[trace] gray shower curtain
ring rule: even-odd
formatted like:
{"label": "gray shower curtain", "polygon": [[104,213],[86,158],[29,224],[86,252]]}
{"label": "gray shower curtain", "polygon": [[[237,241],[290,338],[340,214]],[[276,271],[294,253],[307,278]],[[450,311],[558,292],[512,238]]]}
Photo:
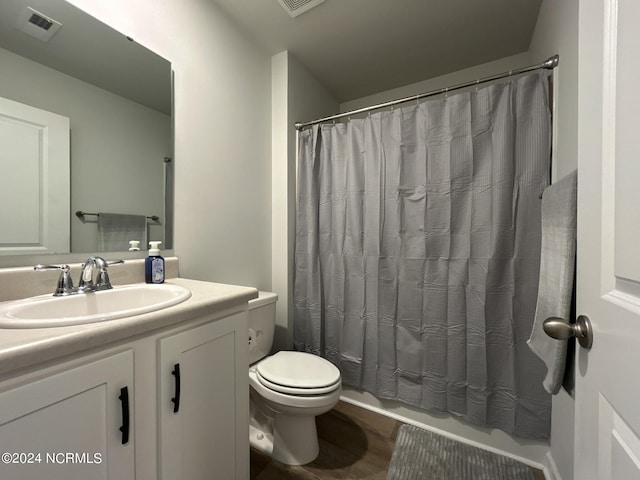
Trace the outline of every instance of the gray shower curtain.
{"label": "gray shower curtain", "polygon": [[544,365],[527,347],[536,305],[540,254],[540,196],[549,182],[551,131],[547,72],[539,72],[500,84],[342,123],[312,127],[299,133],[299,173],[294,295],[294,348],[325,357],[340,368],[344,384],[431,411],[452,413],[478,425],[500,428],[519,437],[548,438],[550,425],[550,396],[543,390]]}

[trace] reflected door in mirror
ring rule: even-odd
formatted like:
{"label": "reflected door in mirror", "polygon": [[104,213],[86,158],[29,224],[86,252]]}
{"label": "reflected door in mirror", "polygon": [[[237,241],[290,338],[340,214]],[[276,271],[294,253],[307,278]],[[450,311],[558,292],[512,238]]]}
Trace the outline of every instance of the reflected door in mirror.
{"label": "reflected door in mirror", "polygon": [[9,255],[21,254],[66,253],[70,252],[69,226],[70,192],[70,151],[69,118],[0,97],[0,254]]}

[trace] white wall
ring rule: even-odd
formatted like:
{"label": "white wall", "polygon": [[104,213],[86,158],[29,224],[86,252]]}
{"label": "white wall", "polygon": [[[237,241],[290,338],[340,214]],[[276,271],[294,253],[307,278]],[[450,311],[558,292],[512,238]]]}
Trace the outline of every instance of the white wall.
{"label": "white wall", "polygon": [[[72,213],[76,211],[123,213],[164,216],[163,186],[164,156],[171,156],[171,117],[2,49],[0,49],[0,62],[3,72],[0,76],[0,96],[65,116],[70,119],[71,137],[71,248],[73,252],[96,252],[98,246],[96,217],[87,217],[88,223],[83,223]],[[164,241],[164,228],[150,226],[150,237]]]}
{"label": "white wall", "polygon": [[71,0],[74,4],[172,62],[175,73],[175,221],[174,250],[180,261],[180,275],[190,278],[251,286],[267,290],[271,288],[271,251],[270,58],[224,16],[215,3],[207,0],[184,0],[179,2],[166,0],[110,0]]}
{"label": "white wall", "polygon": [[286,51],[271,57],[272,77],[272,120],[271,124],[272,134],[272,178],[272,289],[279,297],[276,306],[276,330],[274,336],[273,348],[278,350],[287,348],[292,333],[289,320],[290,311],[289,306],[292,291],[291,258],[293,250],[291,232],[296,230],[292,211],[295,212],[295,194],[291,197],[291,184],[295,185],[295,172],[292,177],[290,166],[292,162],[289,145],[289,125],[290,121],[288,109],[289,83],[289,55]]}
{"label": "white wall", "polygon": [[294,263],[296,180],[296,141],[297,135],[294,125],[296,121],[306,121],[338,112],[340,106],[331,94],[291,53],[284,51],[272,57],[272,290],[278,294],[276,331],[274,345],[274,349],[291,349],[293,336],[292,321]]}
{"label": "white wall", "polygon": [[[577,168],[578,130],[578,4],[578,0],[544,0],[541,8],[529,51],[532,64],[541,61],[555,53],[560,54],[560,64],[555,70],[554,103],[554,129],[553,176],[555,181]],[[574,415],[575,409],[574,400],[564,389],[552,398],[552,423],[550,443],[551,447],[550,458],[551,466],[555,465],[556,477],[566,480],[573,480],[574,446]]]}
{"label": "white wall", "polygon": [[560,57],[559,66],[554,70],[555,98],[554,125],[557,129],[554,145],[554,180],[560,178],[577,168],[577,147],[578,93],[577,89],[578,67],[578,0],[544,0],[541,7],[529,50],[530,63],[539,63],[557,52]]}
{"label": "white wall", "polygon": [[526,53],[522,53],[465,69],[441,76],[428,79],[415,83],[346,102],[340,104],[340,111],[344,112],[380,103],[448,87],[456,84],[463,83],[510,70],[527,66],[529,65],[529,55]]}

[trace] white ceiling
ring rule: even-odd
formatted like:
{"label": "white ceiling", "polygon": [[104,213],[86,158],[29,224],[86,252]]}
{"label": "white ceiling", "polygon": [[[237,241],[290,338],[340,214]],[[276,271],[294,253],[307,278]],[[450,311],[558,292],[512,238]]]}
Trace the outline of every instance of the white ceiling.
{"label": "white ceiling", "polygon": [[[0,0],[0,47],[71,76],[130,99],[164,113],[171,114],[171,64],[162,58],[63,0]],[[17,29],[20,16],[27,5],[39,12],[62,23],[62,27],[45,43]]]}
{"label": "white ceiling", "polygon": [[287,50],[307,67],[333,94],[338,101],[343,102],[523,52],[528,50],[542,0],[329,0],[295,18],[291,18],[276,0],[210,0],[217,3],[224,12],[272,55]]}

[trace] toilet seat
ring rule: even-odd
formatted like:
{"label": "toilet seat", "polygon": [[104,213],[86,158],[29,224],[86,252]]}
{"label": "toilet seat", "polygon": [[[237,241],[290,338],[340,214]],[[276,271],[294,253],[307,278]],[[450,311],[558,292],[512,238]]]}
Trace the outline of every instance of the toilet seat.
{"label": "toilet seat", "polygon": [[291,395],[320,395],[332,392],[341,386],[340,371],[331,363],[325,359],[308,353],[287,351],[281,351],[257,363],[255,371],[258,381],[265,387],[275,391]]}
{"label": "toilet seat", "polygon": [[335,405],[339,398],[342,390],[340,382],[337,388],[325,394],[315,395],[288,394],[274,390],[266,386],[258,379],[258,375],[256,370],[253,366],[249,371],[249,383],[252,389],[263,399],[283,406],[299,408],[305,411],[311,409]]}
{"label": "toilet seat", "polygon": [[272,382],[265,378],[258,372],[256,370],[256,376],[259,382],[264,386],[274,391],[291,395],[298,395],[302,396],[309,395],[322,395],[334,391],[341,385],[341,381],[339,380],[334,384],[328,386],[313,388],[300,388],[282,385]]}

